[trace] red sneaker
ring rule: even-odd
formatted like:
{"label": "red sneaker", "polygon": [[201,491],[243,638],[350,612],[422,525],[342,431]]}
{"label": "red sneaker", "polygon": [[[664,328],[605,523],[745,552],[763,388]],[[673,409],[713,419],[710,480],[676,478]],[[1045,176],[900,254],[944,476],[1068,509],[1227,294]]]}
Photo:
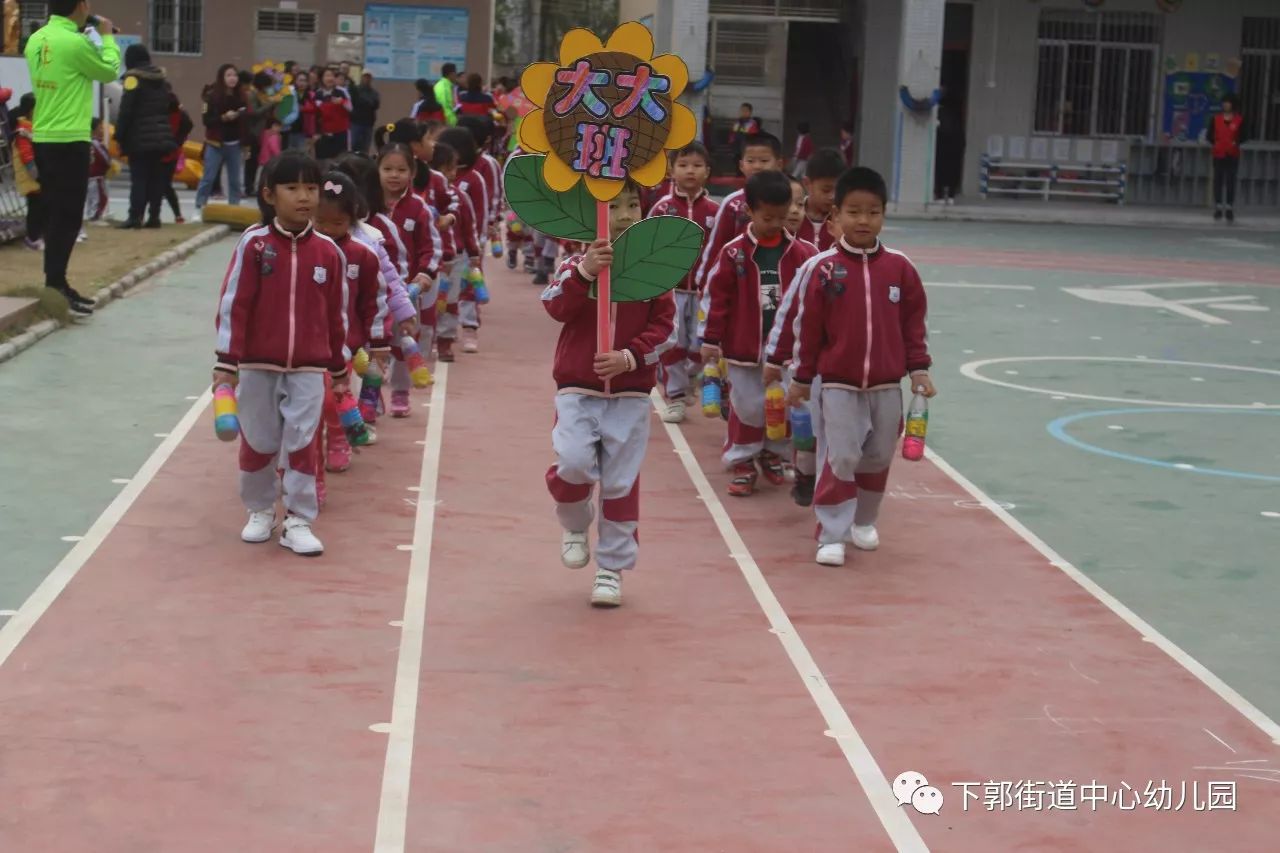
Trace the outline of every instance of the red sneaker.
{"label": "red sneaker", "polygon": [[776,487],[782,485],[786,482],[785,467],[783,461],[778,455],[768,451],[763,451],[759,457],[760,468],[766,480]]}
{"label": "red sneaker", "polygon": [[750,462],[736,464],[732,469],[733,477],[728,487],[729,496],[742,497],[749,496],[753,494],[758,474],[755,464]]}

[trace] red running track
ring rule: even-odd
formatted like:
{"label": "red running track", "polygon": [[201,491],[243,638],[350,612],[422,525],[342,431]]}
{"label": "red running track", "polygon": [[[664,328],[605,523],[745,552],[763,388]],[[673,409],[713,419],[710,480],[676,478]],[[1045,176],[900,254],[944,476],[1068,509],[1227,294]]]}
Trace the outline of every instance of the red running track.
{"label": "red running track", "polygon": [[[626,580],[624,609],[598,612],[586,605],[591,575],[559,566],[559,535],[542,477],[550,458],[550,356],[555,332],[525,278],[499,272],[479,356],[461,356],[448,375],[405,849],[441,851],[874,851],[895,847],[726,545],[666,432],[656,420],[643,475],[642,566]],[[318,561],[239,542],[234,456],[202,419],[0,671],[0,850],[85,851],[367,850],[373,846],[388,737],[368,727],[389,720],[409,565],[418,478],[428,409],[417,407],[411,421],[382,423],[380,446],[360,454],[351,472],[330,477],[330,502],[318,530],[330,550]],[[933,464],[898,464],[885,510],[882,549],[835,571],[812,563],[811,517],[776,489],[724,505],[771,588],[885,776],[919,770],[947,795],[941,815],[909,817],[923,842],[935,850],[1202,849],[1211,832],[1215,849],[1274,850],[1280,753],[1267,736],[1089,595],[993,515],[963,504],[967,496]],[[958,781],[1148,783],[1236,782],[1236,811],[1089,811],[964,810]],[[728,482],[716,463],[720,424],[700,419],[682,427],[718,495]]]}

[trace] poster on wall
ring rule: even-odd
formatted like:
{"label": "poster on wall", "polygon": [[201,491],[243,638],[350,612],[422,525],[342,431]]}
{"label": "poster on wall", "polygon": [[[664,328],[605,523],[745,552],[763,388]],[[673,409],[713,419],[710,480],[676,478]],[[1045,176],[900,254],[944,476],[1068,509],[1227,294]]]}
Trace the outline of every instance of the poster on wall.
{"label": "poster on wall", "polygon": [[439,79],[441,67],[446,63],[452,63],[464,70],[469,27],[468,9],[430,6],[398,6],[379,4],[366,4],[364,17],[365,69],[381,80],[415,80],[419,78]]}
{"label": "poster on wall", "polygon": [[1221,100],[1227,93],[1234,93],[1236,82],[1232,77],[1219,73],[1181,71],[1165,76],[1162,132],[1167,140],[1185,142],[1199,139],[1201,132],[1206,128],[1210,117],[1221,109]]}

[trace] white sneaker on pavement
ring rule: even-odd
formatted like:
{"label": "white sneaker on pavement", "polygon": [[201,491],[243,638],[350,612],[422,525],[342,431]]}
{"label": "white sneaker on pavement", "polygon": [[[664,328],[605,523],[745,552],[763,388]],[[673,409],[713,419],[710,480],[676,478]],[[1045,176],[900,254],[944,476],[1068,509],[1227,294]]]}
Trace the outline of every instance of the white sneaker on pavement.
{"label": "white sneaker on pavement", "polygon": [[622,572],[603,569],[598,569],[595,578],[591,598],[591,605],[598,607],[619,607],[622,602],[621,588],[622,582]]}
{"label": "white sneaker on pavement", "polygon": [[821,565],[835,567],[839,567],[844,566],[846,557],[845,546],[841,542],[819,546],[816,557],[816,562]]}
{"label": "white sneaker on pavement", "polygon": [[323,552],[323,545],[312,531],[310,522],[302,518],[290,515],[285,520],[281,537],[279,541],[281,546],[290,549],[296,554],[304,556],[320,556]]}
{"label": "white sneaker on pavement", "polygon": [[590,548],[587,533],[564,532],[562,539],[562,562],[565,567],[572,569],[580,569],[586,566],[590,560]]}
{"label": "white sneaker on pavement", "polygon": [[851,529],[847,540],[856,548],[863,551],[874,551],[878,549],[880,543],[877,528],[873,525],[859,526],[855,525]]}
{"label": "white sneaker on pavement", "polygon": [[676,400],[668,403],[661,417],[662,421],[666,423],[674,424],[683,422],[685,418],[685,402],[682,400]]}
{"label": "white sneaker on pavement", "polygon": [[270,539],[275,526],[275,514],[273,509],[264,511],[250,511],[248,521],[242,531],[241,537],[243,542],[252,543],[263,543]]}

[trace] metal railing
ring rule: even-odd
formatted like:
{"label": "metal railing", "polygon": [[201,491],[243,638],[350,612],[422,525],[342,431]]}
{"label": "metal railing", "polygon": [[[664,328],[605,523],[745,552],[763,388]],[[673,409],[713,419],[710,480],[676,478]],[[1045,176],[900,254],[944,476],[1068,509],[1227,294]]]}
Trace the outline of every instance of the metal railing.
{"label": "metal railing", "polygon": [[1025,196],[1038,197],[1046,202],[1052,199],[1092,199],[1120,204],[1124,204],[1126,193],[1126,168],[1124,164],[1065,163],[1023,160],[1009,160],[984,154],[981,159],[980,191],[985,199],[993,195]]}
{"label": "metal railing", "polygon": [[725,17],[764,17],[794,20],[825,21],[841,21],[843,4],[838,0],[710,0],[709,9],[710,15]]}
{"label": "metal railing", "polygon": [[[1126,201],[1133,204],[1169,206],[1207,206],[1212,204],[1213,162],[1211,147],[1196,143],[1159,144],[1136,141],[1130,143],[1127,161],[1129,177]],[[1252,148],[1247,146],[1242,149],[1236,185],[1236,207],[1280,207],[1280,148]]]}

